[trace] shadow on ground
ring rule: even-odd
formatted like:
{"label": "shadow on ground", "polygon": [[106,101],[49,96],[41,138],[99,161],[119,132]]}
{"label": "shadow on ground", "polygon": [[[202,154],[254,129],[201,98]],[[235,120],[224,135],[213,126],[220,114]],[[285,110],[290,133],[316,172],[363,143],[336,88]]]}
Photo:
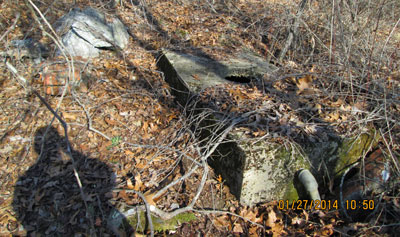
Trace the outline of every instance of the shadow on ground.
{"label": "shadow on ground", "polygon": [[[112,190],[115,185],[115,176],[111,168],[106,164],[96,159],[88,157],[76,151],[72,151],[76,169],[79,175],[87,205],[86,209],[73,169],[74,165],[68,155],[66,148],[66,140],[57,131],[54,127],[42,127],[36,131],[34,145],[38,158],[36,163],[21,176],[16,184],[13,203],[13,207],[20,222],[24,227],[28,236],[74,236],[78,234],[91,235],[107,233],[118,236],[115,219],[122,221],[119,214],[110,202],[112,195]],[[128,233],[133,231],[128,227],[123,231]]]}

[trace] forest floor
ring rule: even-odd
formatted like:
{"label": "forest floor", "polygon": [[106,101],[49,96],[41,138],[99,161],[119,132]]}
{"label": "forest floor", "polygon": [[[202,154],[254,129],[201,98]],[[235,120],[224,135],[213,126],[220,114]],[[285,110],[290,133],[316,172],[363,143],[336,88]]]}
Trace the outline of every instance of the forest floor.
{"label": "forest floor", "polygon": [[[199,191],[204,173],[204,169],[196,169],[189,177],[182,178],[191,169],[183,157],[187,156],[194,160],[201,158],[197,149],[202,143],[192,136],[193,118],[188,117],[184,107],[176,103],[168,85],[156,65],[161,49],[165,48],[202,54],[220,61],[244,49],[253,51],[280,68],[271,78],[265,78],[280,94],[292,93],[297,97],[296,108],[284,103],[277,109],[289,115],[283,119],[292,121],[304,130],[298,133],[311,138],[314,126],[327,127],[341,137],[353,137],[373,127],[381,136],[379,148],[390,166],[391,175],[384,193],[379,194],[379,204],[373,215],[360,223],[346,219],[338,209],[312,210],[279,209],[278,199],[251,207],[241,205],[230,192],[223,179],[211,170],[196,202],[191,211],[197,219],[178,225],[172,230],[156,230],[156,235],[197,236],[366,236],[374,235],[395,236],[400,229],[400,187],[399,183],[400,127],[400,34],[398,29],[400,6],[396,1],[369,3],[364,6],[341,5],[332,7],[330,1],[308,3],[301,17],[300,26],[293,28],[300,1],[271,0],[223,1],[162,1],[158,0],[136,1],[59,1],[43,0],[33,2],[51,25],[74,7],[92,7],[105,13],[107,18],[117,16],[127,27],[130,35],[129,46],[121,52],[105,51],[99,57],[88,60],[76,59],[83,80],[87,83],[72,93],[69,89],[64,96],[47,95],[43,83],[43,67],[30,59],[19,55],[1,54],[17,71],[13,73],[5,63],[0,64],[0,160],[0,236],[67,236],[116,235],[116,230],[111,230],[107,220],[114,209],[125,210],[146,203],[165,211],[169,211],[187,206]],[[28,1],[16,3],[7,0],[0,3],[0,52],[9,52],[13,41],[31,38],[40,42],[55,51],[56,47],[50,29]],[[240,86],[229,86],[204,92],[203,98],[216,93],[228,100],[226,107],[233,111],[243,110],[249,105],[272,97],[258,85]],[[65,145],[65,130],[60,122],[33,91],[37,91],[68,125],[68,137],[72,151]],[[332,180],[318,180],[322,197],[333,197]],[[253,136],[295,142],[297,137],[268,137],[269,131],[253,131]],[[135,227],[117,230],[121,236],[150,234],[150,228],[141,233]],[[298,31],[283,59],[279,59],[290,31]],[[69,66],[64,57],[50,57],[45,62],[63,61],[67,72]],[[155,194],[168,184],[180,179],[177,183],[155,198]],[[86,194],[82,194],[77,179],[79,179]],[[22,77],[28,81],[29,88],[20,81]],[[277,127],[285,121],[277,119]],[[373,151],[366,151],[364,159]]]}

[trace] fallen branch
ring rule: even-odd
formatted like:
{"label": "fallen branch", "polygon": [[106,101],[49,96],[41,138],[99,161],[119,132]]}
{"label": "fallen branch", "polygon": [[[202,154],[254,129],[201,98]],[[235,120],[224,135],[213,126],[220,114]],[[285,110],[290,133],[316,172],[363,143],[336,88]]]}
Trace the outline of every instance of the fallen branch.
{"label": "fallen branch", "polygon": [[137,194],[143,201],[145,205],[147,219],[149,224],[150,230],[151,231],[150,234],[152,237],[154,236],[154,229],[151,217],[151,213],[150,210],[151,210],[150,206],[145,197],[141,192],[134,190],[124,190],[126,193],[130,193],[129,192]]}
{"label": "fallen branch", "polygon": [[[201,181],[199,186],[195,195],[187,207],[180,208],[170,212],[166,212],[160,209],[153,205],[150,205],[149,210],[161,218],[165,220],[170,219],[182,213],[195,210],[194,206],[199,198],[207,180],[209,169],[207,162],[207,160],[211,155],[223,141],[236,124],[237,124],[243,119],[234,119],[231,123],[218,137],[217,141],[213,144],[211,148],[205,151],[205,154],[201,158],[201,165],[204,169]],[[132,215],[132,211],[130,210],[123,213],[126,216]],[[157,193],[158,197],[162,193],[166,191],[166,187]],[[174,182],[167,186],[168,188],[178,183],[179,182]],[[193,173],[196,168],[198,167],[194,167],[188,174]],[[189,175],[185,175],[185,178],[191,176]],[[127,190],[123,189],[128,192],[133,190]],[[201,150],[198,148],[198,153]],[[198,164],[195,165],[198,166]],[[179,179],[182,180],[184,179]]]}
{"label": "fallen branch", "polygon": [[194,209],[192,210],[199,213],[210,214],[218,214],[229,215],[237,217],[242,219],[252,224],[262,228],[265,229],[264,226],[255,222],[254,222],[247,218],[232,212],[227,211],[215,210],[200,210]]}
{"label": "fallen branch", "polygon": [[289,29],[289,34],[284,46],[278,57],[278,62],[280,62],[281,63],[287,52],[293,41],[294,37],[298,32],[298,28],[300,23],[300,19],[303,13],[307,0],[302,0],[302,1],[299,5],[299,9],[297,13],[294,21],[292,25]]}
{"label": "fallen branch", "polygon": [[2,41],[5,36],[9,34],[8,33],[14,29],[16,25],[16,24],[20,17],[20,13],[18,11],[15,18],[15,19],[13,23],[4,34],[0,37],[0,41]]}

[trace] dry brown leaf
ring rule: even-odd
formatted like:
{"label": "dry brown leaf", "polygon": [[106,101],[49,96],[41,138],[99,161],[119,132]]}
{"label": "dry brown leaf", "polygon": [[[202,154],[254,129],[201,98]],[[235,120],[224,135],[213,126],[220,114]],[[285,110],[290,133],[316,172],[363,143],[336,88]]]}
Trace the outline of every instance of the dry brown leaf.
{"label": "dry brown leaf", "polygon": [[299,67],[298,64],[291,60],[289,60],[286,64],[288,67],[297,68]]}
{"label": "dry brown leaf", "polygon": [[307,222],[306,221],[306,220],[297,216],[296,216],[292,219],[291,224],[293,225],[297,225],[298,228],[303,228]]}
{"label": "dry brown leaf", "polygon": [[147,237],[148,235],[141,234],[139,233],[135,233],[134,236],[139,237]]}
{"label": "dry brown leaf", "polygon": [[220,183],[222,183],[223,179],[221,175],[217,175],[219,176],[215,179]]}
{"label": "dry brown leaf", "polygon": [[236,233],[243,233],[243,229],[240,223],[236,222],[234,225],[233,232]]}
{"label": "dry brown leaf", "polygon": [[226,228],[231,229],[231,224],[228,217],[225,215],[223,215],[213,219],[213,224],[218,227]]}
{"label": "dry brown leaf", "polygon": [[257,232],[258,228],[259,227],[253,226],[251,228],[250,226],[249,232],[249,236],[252,237],[257,237],[259,236]]}
{"label": "dry brown leaf", "polygon": [[87,144],[80,143],[79,146],[80,150],[83,151],[87,151],[89,149],[89,145]]}
{"label": "dry brown leaf", "polygon": [[400,208],[400,198],[393,198],[392,201],[393,204],[398,208]]}
{"label": "dry brown leaf", "polygon": [[158,126],[156,124],[152,123],[150,123],[150,128],[151,128],[150,132],[156,132],[158,130]]}
{"label": "dry brown leaf", "polygon": [[262,136],[264,136],[266,133],[266,131],[260,130],[253,132],[253,135],[257,137]]}
{"label": "dry brown leaf", "polygon": [[129,198],[125,191],[123,190],[118,193],[118,198],[120,198],[124,200],[129,200]]}
{"label": "dry brown leaf", "polygon": [[367,109],[367,105],[366,101],[358,101],[353,105],[352,109],[356,112],[361,111],[365,111]]}
{"label": "dry brown leaf", "polygon": [[302,211],[305,217],[305,220],[308,221],[309,220],[309,216],[308,212],[307,212],[303,209]]}
{"label": "dry brown leaf", "polygon": [[268,214],[268,218],[266,223],[268,227],[269,226],[271,227],[275,226],[275,223],[277,219],[276,214],[274,211],[274,210],[271,209]]}
{"label": "dry brown leaf", "polygon": [[345,104],[345,102],[340,98],[335,102],[330,103],[331,106],[335,107],[339,107]]}
{"label": "dry brown leaf", "polygon": [[341,121],[343,122],[348,120],[348,116],[346,116],[342,114],[340,117]]}
{"label": "dry brown leaf", "polygon": [[328,224],[330,225],[325,225],[320,232],[321,235],[324,236],[329,236],[333,234],[334,233],[332,224]]}
{"label": "dry brown leaf", "polygon": [[77,118],[78,114],[76,113],[69,113],[65,112],[63,113],[62,114],[64,119],[72,121],[75,121]]}
{"label": "dry brown leaf", "polygon": [[153,197],[155,194],[156,193],[152,193],[150,189],[149,192],[148,190],[145,194],[144,192],[144,196],[146,200],[149,205],[156,206],[156,204],[153,199]]}
{"label": "dry brown leaf", "polygon": [[118,123],[110,117],[109,119],[109,117],[105,117],[104,120],[106,123],[106,124],[111,125],[115,125]]}
{"label": "dry brown leaf", "polygon": [[242,216],[248,219],[253,222],[260,223],[262,222],[262,217],[258,217],[257,219],[257,213],[252,210],[249,210],[244,213],[242,213]]}
{"label": "dry brown leaf", "polygon": [[97,217],[95,222],[95,226],[98,227],[100,227],[102,223],[101,218],[99,217]]}
{"label": "dry brown leaf", "polygon": [[299,94],[306,90],[311,88],[312,86],[312,82],[313,80],[311,75],[307,75],[304,77],[300,78],[296,80],[296,84],[298,88],[297,94]]}
{"label": "dry brown leaf", "polygon": [[144,169],[148,167],[148,166],[147,162],[141,159],[138,159],[137,164],[134,166],[138,169]]}
{"label": "dry brown leaf", "polygon": [[315,103],[314,109],[318,111],[318,114],[321,114],[322,112],[322,105],[317,103],[316,105]]}
{"label": "dry brown leaf", "polygon": [[127,188],[129,189],[133,189],[136,187],[134,187],[132,182],[130,178],[128,178],[127,181]]}
{"label": "dry brown leaf", "polygon": [[335,111],[337,112],[335,112],[328,114],[328,116],[325,120],[328,122],[337,122],[335,121],[339,120],[340,115],[339,112]]}
{"label": "dry brown leaf", "polygon": [[232,107],[229,112],[233,113],[234,112],[238,112],[239,110],[240,109],[236,107]]}
{"label": "dry brown leaf", "polygon": [[128,155],[133,155],[134,153],[133,152],[129,150],[126,150],[124,151],[125,155],[130,156]]}
{"label": "dry brown leaf", "polygon": [[284,236],[285,236],[283,232],[282,234],[284,227],[282,223],[275,223],[277,224],[273,227],[271,227],[271,232],[272,230],[273,237]]}
{"label": "dry brown leaf", "polygon": [[196,74],[192,74],[191,76],[196,80],[201,80],[200,77]]}
{"label": "dry brown leaf", "polygon": [[146,134],[147,132],[147,130],[149,125],[148,121],[146,121],[143,123],[142,129]]}
{"label": "dry brown leaf", "polygon": [[146,140],[150,139],[152,136],[149,132],[148,134],[147,131],[145,132],[144,133],[142,136],[143,139]]}
{"label": "dry brown leaf", "polygon": [[167,119],[167,123],[168,123],[173,119],[177,118],[176,114],[174,113],[172,113],[168,115]]}
{"label": "dry brown leaf", "polygon": [[135,185],[133,189],[137,191],[141,191],[145,188],[142,181],[141,182],[141,177],[139,172],[136,176],[135,174]]}
{"label": "dry brown leaf", "polygon": [[352,106],[351,106],[347,104],[348,105],[341,105],[340,108],[342,111],[351,111],[352,110]]}
{"label": "dry brown leaf", "polygon": [[107,141],[103,142],[99,149],[100,152],[107,151],[107,148],[111,146],[112,144],[112,142],[110,141]]}

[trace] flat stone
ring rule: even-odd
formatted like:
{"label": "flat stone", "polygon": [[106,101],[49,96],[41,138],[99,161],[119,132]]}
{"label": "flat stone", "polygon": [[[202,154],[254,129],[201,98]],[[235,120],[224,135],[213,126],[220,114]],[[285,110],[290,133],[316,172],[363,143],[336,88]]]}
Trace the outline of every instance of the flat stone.
{"label": "flat stone", "polygon": [[262,58],[250,53],[241,53],[239,56],[230,58],[225,61],[219,61],[204,57],[167,50],[163,50],[162,55],[158,62],[158,67],[164,72],[166,81],[170,84],[175,95],[179,95],[178,101],[179,100],[186,102],[188,94],[195,94],[206,88],[228,83],[236,83],[227,79],[231,78],[246,78],[249,80],[255,80],[266,74],[270,73],[278,69],[276,67],[264,61]]}

